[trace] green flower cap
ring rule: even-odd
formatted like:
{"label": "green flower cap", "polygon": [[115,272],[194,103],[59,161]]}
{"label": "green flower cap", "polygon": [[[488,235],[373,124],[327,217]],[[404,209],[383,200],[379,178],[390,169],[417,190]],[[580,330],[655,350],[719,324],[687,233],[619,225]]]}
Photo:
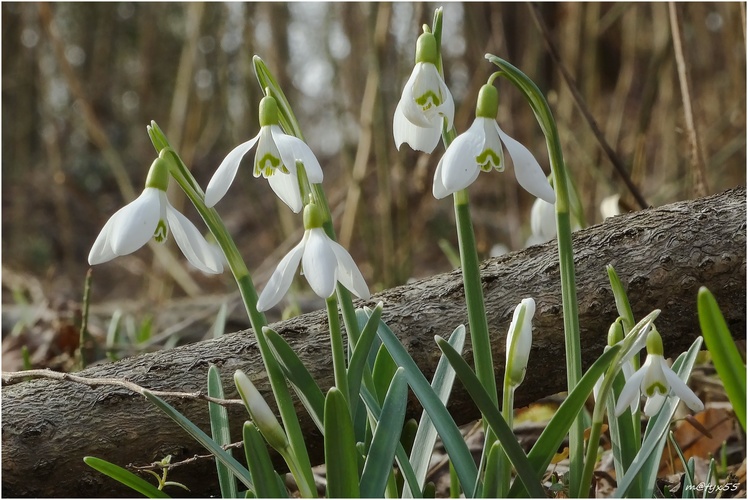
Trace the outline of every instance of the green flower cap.
{"label": "green flower cap", "polygon": [[664,356],[664,350],[661,336],[653,324],[651,331],[648,334],[646,342],[647,352],[650,355],[655,355]]}
{"label": "green flower cap", "polygon": [[162,191],[166,191],[168,187],[169,177],[169,165],[168,160],[158,157],[153,162],[149,170],[147,178],[145,183],[145,187],[156,188]]}
{"label": "green flower cap", "polygon": [[278,108],[276,100],[271,96],[266,96],[260,101],[259,110],[259,122],[261,127],[272,125],[279,125]]}
{"label": "green flower cap", "polygon": [[491,84],[485,84],[480,89],[476,105],[476,117],[495,119],[498,111],[498,90]]}
{"label": "green flower cap", "polygon": [[313,202],[311,202],[305,206],[303,214],[303,218],[304,226],[305,230],[322,227],[324,222],[324,216],[323,211]]}
{"label": "green flower cap", "polygon": [[610,327],[608,334],[608,345],[612,346],[623,340],[624,334],[622,324],[622,318],[618,317],[614,323]]}
{"label": "green flower cap", "polygon": [[437,45],[436,39],[432,33],[428,32],[425,32],[420,35],[417,41],[415,60],[416,63],[430,63],[436,65],[438,56]]}

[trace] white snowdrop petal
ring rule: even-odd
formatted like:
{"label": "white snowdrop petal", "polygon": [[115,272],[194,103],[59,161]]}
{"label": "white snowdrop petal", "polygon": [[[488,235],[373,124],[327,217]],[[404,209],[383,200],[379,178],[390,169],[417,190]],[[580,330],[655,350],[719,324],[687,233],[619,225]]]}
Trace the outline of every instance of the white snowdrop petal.
{"label": "white snowdrop petal", "polygon": [[288,290],[292,282],[302,257],[308,237],[306,233],[301,242],[292,249],[279,263],[259,297],[257,307],[260,312],[265,311],[273,307],[281,300]]}
{"label": "white snowdrop petal", "polygon": [[214,249],[206,240],[193,223],[182,214],[175,209],[166,201],[167,205],[166,210],[168,222],[173,236],[177,244],[185,256],[191,264],[203,272],[211,274],[219,274],[223,272],[223,265]]}
{"label": "white snowdrop petal", "polygon": [[362,299],[367,299],[371,296],[369,290],[364,278],[352,257],[346,249],[335,241],[330,240],[330,246],[334,253],[337,260],[337,280],[350,291]]}
{"label": "white snowdrop petal", "polygon": [[668,395],[656,394],[651,397],[648,397],[645,403],[644,408],[644,412],[647,417],[653,417],[659,412]]}
{"label": "white snowdrop petal", "polygon": [[113,225],[114,217],[111,217],[107,222],[97,237],[93,245],[89,254],[88,261],[90,265],[100,264],[111,260],[117,256],[111,248],[110,239],[110,235]]}
{"label": "white snowdrop petal", "polygon": [[[665,365],[663,371],[673,394],[678,397],[690,408],[694,411],[697,412],[703,411],[704,407],[703,403],[681,378],[669,367]],[[664,358],[662,363],[665,363]]]}
{"label": "white snowdrop petal", "polygon": [[221,200],[228,190],[236,175],[239,166],[245,154],[255,145],[259,138],[259,132],[258,135],[246,142],[241,144],[233,149],[225,158],[220,165],[209,182],[205,194],[205,205],[212,208],[217,202]]}
{"label": "white snowdrop petal", "polygon": [[514,169],[517,180],[522,187],[530,193],[539,198],[543,199],[549,203],[555,203],[556,198],[555,193],[548,182],[546,177],[537,161],[527,148],[503,132],[497,125],[499,134],[511,157],[514,165]]}
{"label": "white snowdrop petal", "polygon": [[314,228],[307,230],[309,237],[302,259],[302,267],[305,277],[316,294],[322,298],[329,298],[334,292],[337,279],[336,278],[337,260],[330,244],[331,241],[322,228]]}
{"label": "white snowdrop petal", "polygon": [[420,127],[407,119],[402,110],[402,100],[397,106],[393,120],[393,135],[398,151],[403,143],[407,143],[412,149],[431,154],[436,147],[441,137],[441,120],[437,126]]}
{"label": "white snowdrop petal", "polygon": [[448,192],[453,193],[466,188],[476,180],[480,172],[476,159],[482,150],[485,138],[478,128],[471,127],[468,131],[457,137],[444,154],[441,175],[441,181]]}
{"label": "white snowdrop petal", "polygon": [[135,200],[121,209],[111,217],[112,227],[109,234],[109,241],[113,252],[118,256],[130,254],[145,245],[153,236],[160,219],[161,207],[160,189],[155,188],[145,188],[141,195]]}
{"label": "white snowdrop petal", "polygon": [[[283,158],[284,163],[288,166],[289,170],[294,171],[296,161],[300,161],[304,164],[304,168],[310,183],[318,184],[323,182],[323,171],[315,155],[306,143],[299,138],[282,133],[278,134],[273,133],[276,143]],[[290,161],[293,165],[293,169],[289,163]]]}
{"label": "white snowdrop petal", "polygon": [[295,213],[299,213],[303,207],[297,176],[293,173],[287,174],[277,171],[267,179],[270,186],[278,197]]}
{"label": "white snowdrop petal", "polygon": [[638,402],[640,395],[641,382],[644,376],[644,367],[642,367],[627,380],[619,396],[615,409],[615,415],[618,416],[622,414],[625,409],[631,405],[633,400],[638,406]]}

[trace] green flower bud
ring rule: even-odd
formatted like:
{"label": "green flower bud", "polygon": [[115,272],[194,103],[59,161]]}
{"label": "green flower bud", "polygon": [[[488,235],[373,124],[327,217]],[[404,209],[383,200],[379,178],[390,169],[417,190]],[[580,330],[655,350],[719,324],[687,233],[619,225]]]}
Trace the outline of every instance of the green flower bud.
{"label": "green flower bud", "polygon": [[284,450],[289,446],[286,434],[274,414],[262,396],[249,379],[241,370],[237,370],[234,375],[234,381],[243,402],[256,426],[260,431],[267,442],[275,449],[279,451]]}
{"label": "green flower bud", "polygon": [[664,356],[664,350],[661,336],[653,324],[651,330],[648,334],[646,342],[647,352],[649,355],[653,355]]}
{"label": "green flower bud", "polygon": [[259,122],[261,127],[272,125],[278,125],[279,121],[278,114],[278,106],[276,100],[271,96],[264,96],[260,102],[259,109]]}
{"label": "green flower bud", "polygon": [[416,64],[419,63],[430,63],[436,65],[437,63],[438,55],[436,39],[432,33],[426,32],[418,36],[415,59]]}
{"label": "green flower bud", "polygon": [[610,327],[608,334],[608,345],[612,346],[623,340],[624,336],[622,322],[622,318],[618,317],[614,323]]}
{"label": "green flower bud", "polygon": [[476,105],[476,117],[495,119],[498,111],[498,90],[492,84],[485,84],[480,89]]}
{"label": "green flower bud", "polygon": [[168,161],[158,156],[153,162],[149,170],[146,181],[145,187],[156,188],[162,191],[166,191],[168,187],[169,177],[169,165]]}
{"label": "green flower bud", "polygon": [[324,216],[322,211],[315,203],[311,202],[304,207],[303,219],[304,225],[305,230],[322,227],[324,222]]}

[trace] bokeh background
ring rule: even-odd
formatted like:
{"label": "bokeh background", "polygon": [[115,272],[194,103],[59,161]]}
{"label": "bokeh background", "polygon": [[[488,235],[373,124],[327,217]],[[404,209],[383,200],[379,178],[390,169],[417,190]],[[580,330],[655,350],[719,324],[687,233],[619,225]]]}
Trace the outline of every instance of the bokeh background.
{"label": "bokeh background", "polygon": [[[441,146],[431,155],[395,148],[391,133],[393,112],[413,65],[415,40],[439,4],[415,3],[2,3],[2,259],[4,363],[12,369],[22,345],[29,346],[32,363],[54,365],[76,347],[89,248],[108,217],[140,193],[154,154],[145,126],[155,119],[203,187],[225,155],[258,132],[257,107],[261,94],[251,65],[253,54],[262,57],[285,90],[310,145],[324,167],[326,188],[340,241],[349,248],[373,291],[452,269],[447,250],[456,244],[451,201],[432,198],[431,180],[442,151]],[[695,183],[667,3],[445,3],[443,54],[446,79],[456,102],[455,128],[462,133],[472,122],[477,91],[495,69],[483,56],[492,52],[520,67],[546,94],[560,129],[564,154],[584,204],[586,224],[600,223],[600,201],[620,193],[622,211],[639,208],[581,113],[545,43],[550,40],[597,124],[649,205],[657,206],[746,184],[746,66],[745,3],[679,3],[677,7],[706,184]],[[211,322],[222,304],[232,305],[232,276],[208,277],[193,269],[169,240],[169,259],[159,259],[149,248],[96,267],[92,273],[90,331],[113,347],[112,316],[122,322],[131,342],[145,349],[202,338],[207,328],[184,328]],[[266,182],[251,175],[251,156],[218,208],[236,239],[260,290],[281,257],[301,236],[302,220],[275,199]],[[522,248],[530,234],[529,215],[533,199],[517,185],[510,166],[503,174],[484,174],[470,190],[476,235],[482,258],[499,245],[511,251]],[[549,173],[545,141],[526,102],[505,80],[499,79],[499,123],[505,131],[528,146]],[[286,314],[318,306],[302,282],[287,302]],[[174,188],[171,202],[199,224],[197,213]],[[533,18],[533,8],[548,28],[544,35]],[[228,330],[243,326],[239,312]],[[132,353],[120,345],[120,350],[111,358]]]}

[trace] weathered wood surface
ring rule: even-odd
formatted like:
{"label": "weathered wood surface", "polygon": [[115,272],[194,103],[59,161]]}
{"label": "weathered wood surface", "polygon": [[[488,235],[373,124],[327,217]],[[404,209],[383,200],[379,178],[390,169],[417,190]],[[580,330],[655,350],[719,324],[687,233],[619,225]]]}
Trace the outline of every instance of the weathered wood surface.
{"label": "weathered wood surface", "polygon": [[[584,364],[590,364],[603,349],[609,324],[617,317],[604,266],[613,264],[626,287],[637,319],[657,308],[663,310],[657,324],[665,342],[666,355],[675,355],[687,348],[699,332],[696,311],[696,294],[702,284],[714,293],[736,338],[743,338],[746,330],[746,195],[744,187],[703,199],[683,202],[615,217],[602,224],[573,234]],[[175,462],[205,451],[142,397],[114,387],[90,387],[68,382],[34,380],[2,387],[2,494],[8,496],[131,496],[131,492],[82,464],[82,456],[93,455],[124,465],[143,465],[172,453]],[[523,297],[532,296],[537,301],[533,345],[527,377],[516,396],[517,407],[565,389],[564,341],[556,241],[485,261],[481,267],[489,325],[493,336],[497,379],[502,376],[505,352],[503,340],[514,307]],[[208,365],[217,364],[229,389],[233,372],[239,368],[250,374],[264,394],[268,389],[252,332],[244,331],[212,340],[88,368],[79,374],[91,377],[121,377],[153,390],[204,391]],[[433,341],[435,333],[446,337],[459,323],[467,323],[460,272],[454,271],[378,293],[368,303],[384,302],[384,318],[429,378],[440,354]],[[309,367],[324,390],[333,382],[324,311],[318,311],[274,325]],[[213,462],[203,461],[173,470],[169,478],[186,483],[194,496],[216,495],[218,490]],[[458,424],[473,420],[479,415],[458,381],[449,406]],[[209,430],[206,402],[177,400],[171,403],[205,430]],[[318,432],[300,407],[313,461],[321,461],[322,450]],[[246,416],[241,406],[229,410],[236,440],[240,439],[240,427]],[[417,416],[417,406],[411,401],[409,414]],[[472,356],[468,343],[465,357]]]}

